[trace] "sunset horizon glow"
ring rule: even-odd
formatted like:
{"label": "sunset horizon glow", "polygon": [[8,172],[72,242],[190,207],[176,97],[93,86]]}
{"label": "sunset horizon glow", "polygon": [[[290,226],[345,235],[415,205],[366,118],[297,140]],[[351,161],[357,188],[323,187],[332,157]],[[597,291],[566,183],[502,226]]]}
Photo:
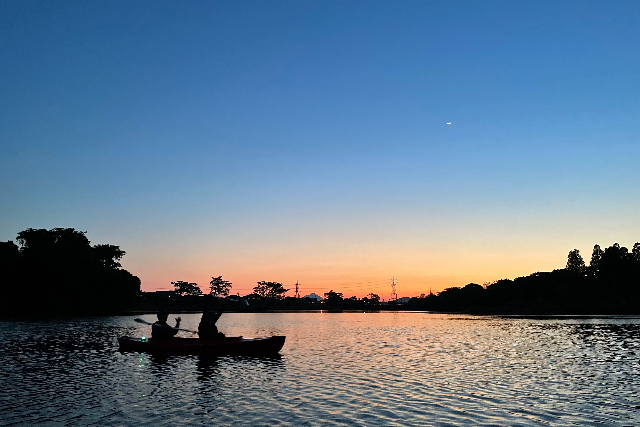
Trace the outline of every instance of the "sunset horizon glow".
{"label": "sunset horizon glow", "polygon": [[270,2],[91,2],[53,3],[8,1],[0,3],[0,51],[6,60],[0,67],[0,145],[0,241],[14,240],[17,233],[28,228],[70,227],[86,232],[91,242],[117,245],[127,252],[122,266],[141,279],[143,291],[168,290],[177,279],[196,283],[206,292],[212,276],[222,276],[233,283],[232,294],[248,295],[259,280],[281,282],[292,293],[297,280],[303,295],[333,291],[360,298],[372,292],[388,301],[391,277],[397,278],[399,298],[563,268],[569,251],[577,247],[588,264],[594,244],[605,248],[617,242],[629,248],[640,239],[640,48],[640,2],[551,2]]}
{"label": "sunset horizon glow", "polygon": [[[296,282],[298,282],[301,297],[315,292],[321,296],[330,290],[343,293],[345,298],[353,296],[361,298],[370,293],[375,293],[385,300],[390,300],[392,276],[396,279],[398,297],[414,297],[431,292],[437,293],[448,287],[462,287],[470,283],[485,284],[502,279],[512,279],[538,272],[550,271],[565,267],[568,253],[573,247],[554,260],[551,255],[543,257],[531,253],[512,256],[508,266],[501,266],[497,257],[463,257],[458,264],[447,262],[448,257],[444,256],[422,270],[399,262],[396,274],[388,265],[340,267],[340,276],[333,272],[339,269],[333,268],[329,274],[326,268],[315,268],[311,265],[305,266],[289,267],[273,262],[267,262],[260,266],[255,267],[256,272],[231,272],[227,274],[211,271],[210,275],[205,269],[197,266],[206,265],[206,261],[194,262],[194,269],[185,268],[183,274],[173,274],[169,271],[160,271],[157,275],[152,272],[142,278],[142,290],[148,292],[173,290],[172,282],[180,280],[197,283],[205,295],[209,292],[209,282],[213,276],[220,276],[233,283],[230,294],[244,296],[250,294],[258,281],[269,281],[282,283],[289,290],[285,296],[294,296]],[[589,247],[577,248],[588,265],[593,245]],[[634,243],[616,242],[606,243],[598,242],[603,249],[616,243],[631,249]],[[390,271],[385,277],[385,268]],[[168,282],[166,276],[172,277]],[[448,269],[453,271],[447,274]]]}

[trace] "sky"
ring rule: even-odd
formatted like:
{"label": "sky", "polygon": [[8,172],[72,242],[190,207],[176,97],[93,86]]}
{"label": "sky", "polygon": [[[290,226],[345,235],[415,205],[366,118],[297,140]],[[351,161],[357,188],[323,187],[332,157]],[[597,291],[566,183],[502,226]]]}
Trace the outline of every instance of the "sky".
{"label": "sky", "polygon": [[141,278],[143,291],[172,289],[171,281],[197,282],[205,291],[213,275],[233,282],[232,293],[248,294],[258,281],[277,281],[293,289],[297,280],[302,294],[332,290],[361,297],[373,291],[388,300],[392,276],[397,279],[399,297],[564,268],[568,252],[576,247],[588,262],[594,244],[632,246],[640,236],[640,1],[332,1],[310,2],[288,1],[136,1],[53,2],[4,0],[0,8],[0,241],[15,240],[17,233],[28,228],[70,227],[86,232],[91,242],[115,244],[127,252],[122,266]]}

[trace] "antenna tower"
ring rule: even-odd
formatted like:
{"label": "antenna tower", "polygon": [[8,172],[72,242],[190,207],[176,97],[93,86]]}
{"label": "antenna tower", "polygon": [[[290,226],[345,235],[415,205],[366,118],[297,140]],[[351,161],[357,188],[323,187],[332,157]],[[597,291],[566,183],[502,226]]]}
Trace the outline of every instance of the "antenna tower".
{"label": "antenna tower", "polygon": [[392,291],[391,296],[391,300],[397,300],[396,285],[396,281],[395,277],[392,277],[391,285]]}
{"label": "antenna tower", "polygon": [[300,298],[299,288],[299,284],[297,280],[295,287],[295,298],[299,298],[298,299]]}

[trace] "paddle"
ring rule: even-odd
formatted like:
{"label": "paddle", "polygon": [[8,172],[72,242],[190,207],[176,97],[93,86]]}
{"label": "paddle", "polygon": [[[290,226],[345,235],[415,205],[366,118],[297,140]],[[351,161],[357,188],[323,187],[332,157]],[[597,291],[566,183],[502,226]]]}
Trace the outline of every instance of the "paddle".
{"label": "paddle", "polygon": [[[151,323],[140,318],[135,318],[134,321],[140,323],[147,325],[153,325],[153,323]],[[196,334],[198,333],[195,331],[185,329],[177,328],[177,329],[181,331],[188,332]]]}

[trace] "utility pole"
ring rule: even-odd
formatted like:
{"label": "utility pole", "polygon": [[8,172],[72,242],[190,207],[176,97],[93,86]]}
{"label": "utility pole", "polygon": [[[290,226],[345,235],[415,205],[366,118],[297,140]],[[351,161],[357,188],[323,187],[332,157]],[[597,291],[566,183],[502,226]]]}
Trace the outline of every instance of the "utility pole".
{"label": "utility pole", "polygon": [[392,277],[391,288],[392,286],[391,300],[397,300],[396,285],[396,280],[394,276]]}
{"label": "utility pole", "polygon": [[299,284],[297,280],[295,287],[295,298],[299,299],[300,298],[299,289]]}

